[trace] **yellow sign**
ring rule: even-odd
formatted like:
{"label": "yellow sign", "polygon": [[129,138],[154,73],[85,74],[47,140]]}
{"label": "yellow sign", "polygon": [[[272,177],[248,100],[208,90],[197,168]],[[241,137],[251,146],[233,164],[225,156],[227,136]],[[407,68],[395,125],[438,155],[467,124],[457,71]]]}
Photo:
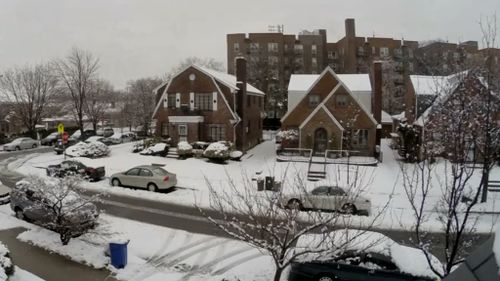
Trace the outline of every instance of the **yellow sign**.
{"label": "yellow sign", "polygon": [[64,125],[61,123],[59,123],[57,127],[58,132],[59,134],[63,134],[64,132]]}

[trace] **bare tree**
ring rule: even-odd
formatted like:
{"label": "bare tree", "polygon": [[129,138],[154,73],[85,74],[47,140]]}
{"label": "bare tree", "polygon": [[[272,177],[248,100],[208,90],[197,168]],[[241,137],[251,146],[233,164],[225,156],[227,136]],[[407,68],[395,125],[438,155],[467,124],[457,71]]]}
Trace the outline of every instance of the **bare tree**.
{"label": "bare tree", "polygon": [[109,82],[104,80],[96,80],[91,83],[91,87],[89,91],[85,100],[85,106],[84,111],[86,115],[92,124],[94,131],[96,131],[98,123],[103,121],[105,113],[113,99],[113,88]]}
{"label": "bare tree", "polygon": [[[243,182],[238,182],[233,178],[228,178],[227,185],[217,187],[207,179],[210,196],[210,208],[205,210],[198,206],[199,210],[215,225],[224,232],[236,239],[247,243],[272,257],[275,265],[274,281],[279,281],[284,270],[292,262],[309,254],[321,254],[329,250],[333,252],[345,245],[334,244],[334,240],[320,241],[329,247],[295,247],[300,238],[310,234],[322,234],[326,238],[332,229],[341,228],[350,228],[354,226],[352,216],[342,213],[302,212],[301,207],[303,202],[309,201],[316,210],[314,202],[305,190],[306,183],[298,176],[292,180],[287,180],[286,171],[281,179],[283,190],[276,192],[264,192],[256,193],[255,183],[247,176],[243,174]],[[358,197],[361,192],[366,190],[372,180],[371,176],[361,172],[351,174],[351,179],[343,182],[346,192],[345,197],[335,204],[345,204]],[[367,223],[363,225],[364,229],[370,229],[382,211],[371,216]],[[338,178],[333,179],[339,184]]]}
{"label": "bare tree", "polygon": [[13,192],[21,193],[18,196],[27,196],[33,204],[24,209],[16,208],[15,212],[17,217],[23,219],[25,211],[40,215],[35,222],[40,224],[45,227],[54,231],[60,235],[60,239],[63,245],[67,245],[70,239],[84,234],[97,225],[97,220],[99,213],[96,207],[93,203],[97,200],[97,196],[82,196],[80,185],[81,179],[77,177],[68,177],[61,179],[46,179],[39,177],[33,176],[16,183],[17,188]]}
{"label": "bare tree", "polygon": [[137,123],[142,125],[142,128],[145,134],[149,134],[150,129],[151,125],[153,112],[155,107],[155,96],[153,90],[157,87],[162,83],[161,79],[157,78],[143,78],[138,80],[129,81],[128,85],[128,94],[131,99],[133,103],[134,114],[136,117]]}
{"label": "bare tree", "polygon": [[74,116],[79,128],[83,133],[84,129],[84,117],[87,97],[92,90],[92,87],[97,77],[97,73],[99,66],[99,60],[90,52],[77,48],[73,48],[70,53],[65,59],[61,59],[54,62],[54,66],[59,77],[61,90],[70,95],[72,99],[73,109]]}
{"label": "bare tree", "polygon": [[40,65],[22,67],[9,70],[0,76],[0,88],[5,99],[11,103],[16,114],[16,116],[27,129],[31,136],[36,136],[36,125],[40,123],[46,112],[46,107],[50,101],[55,92],[57,80],[53,73],[53,69],[48,64],[38,64]]}

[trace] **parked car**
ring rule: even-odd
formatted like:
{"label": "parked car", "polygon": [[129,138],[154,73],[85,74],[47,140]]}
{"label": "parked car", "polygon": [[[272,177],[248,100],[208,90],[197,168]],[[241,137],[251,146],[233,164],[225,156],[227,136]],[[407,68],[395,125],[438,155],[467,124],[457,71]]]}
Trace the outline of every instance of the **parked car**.
{"label": "parked car", "polygon": [[96,136],[92,136],[86,139],[85,142],[85,143],[96,142],[98,141],[99,142],[105,143],[105,139],[107,139],[101,136],[97,135]]}
{"label": "parked car", "polygon": [[133,133],[128,132],[126,133],[115,133],[111,136],[105,139],[110,142],[108,143],[115,144],[119,144],[123,143],[130,142],[136,139],[136,135]]}
{"label": "parked car", "polygon": [[59,164],[55,165],[49,165],[46,171],[48,176],[63,177],[70,175],[79,175],[83,177],[92,181],[98,181],[105,176],[105,170],[104,166],[100,166],[96,163],[90,163],[91,160],[85,159],[86,160],[75,158],[77,159],[73,159],[64,161]]}
{"label": "parked car", "polygon": [[58,138],[58,139],[55,145],[54,146],[54,150],[58,155],[63,153],[67,147],[71,146],[77,143],[77,141],[73,139],[68,139],[68,142],[65,144],[64,145],[61,138]]}
{"label": "parked car", "polygon": [[54,132],[53,132],[41,140],[41,145],[45,145],[50,146],[54,145],[57,141],[59,134],[60,133]]}
{"label": "parked car", "polygon": [[371,210],[371,201],[363,196],[352,196],[340,187],[336,186],[318,184],[311,192],[303,193],[299,193],[283,194],[281,204],[286,207],[290,208],[309,209],[336,211],[341,211],[350,214],[364,214],[369,215]]}
{"label": "parked car", "polygon": [[177,183],[176,174],[167,171],[161,167],[157,165],[144,165],[135,167],[127,171],[120,173],[113,174],[110,178],[110,184],[113,186],[123,186],[140,188],[145,189],[152,191],[165,190],[173,188]]}
{"label": "parked car", "polygon": [[108,127],[106,128],[104,128],[103,131],[103,136],[107,138],[108,137],[112,136],[114,134],[114,130],[112,128]]}
{"label": "parked car", "polygon": [[0,205],[2,205],[6,204],[10,202],[10,188],[6,186],[1,183],[0,184]]}
{"label": "parked car", "polygon": [[82,140],[80,141],[84,141],[90,137],[96,135],[96,132],[93,130],[88,129],[90,130],[84,130],[84,132],[82,135],[80,130],[75,131],[69,138],[69,140],[76,142]]}
{"label": "parked car", "polygon": [[[16,182],[16,186],[11,192],[11,197],[10,208],[14,211],[15,215],[18,219],[26,220],[43,226],[49,228],[51,227],[51,223],[56,220],[54,213],[50,211],[54,199],[49,196],[41,190],[25,181]],[[99,212],[95,204],[87,202],[83,205],[78,206],[78,212],[76,212],[71,217],[70,223],[79,224],[79,229],[83,232],[79,233],[75,232],[73,238],[84,233],[86,229],[95,227],[95,219],[99,216]],[[67,201],[63,201],[63,204],[68,204],[72,203],[74,199],[80,197],[74,192],[70,190],[66,197]]]}
{"label": "parked car", "polygon": [[4,145],[3,148],[6,151],[11,151],[25,149],[35,148],[38,146],[37,141],[31,138],[27,137],[23,137],[15,139],[11,142]]}
{"label": "parked car", "polygon": [[341,230],[328,233],[338,247],[332,247],[329,243],[324,234],[305,235],[298,240],[296,248],[305,248],[313,251],[318,249],[327,251],[320,254],[311,254],[292,262],[288,279],[290,281],[331,281],[338,280],[361,281],[435,281],[439,280],[438,276],[430,269],[427,258],[439,269],[440,265],[439,260],[431,254],[427,257],[421,250],[401,245],[382,234],[368,231],[348,230]]}

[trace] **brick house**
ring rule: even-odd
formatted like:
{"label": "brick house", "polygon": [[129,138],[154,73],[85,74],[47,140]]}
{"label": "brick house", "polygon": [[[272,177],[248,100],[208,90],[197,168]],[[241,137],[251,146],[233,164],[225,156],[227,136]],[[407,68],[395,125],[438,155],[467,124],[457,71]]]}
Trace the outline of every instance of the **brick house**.
{"label": "brick house", "polygon": [[[283,130],[293,129],[298,131],[300,137],[295,147],[311,149],[316,153],[320,154],[327,150],[351,150],[358,151],[363,155],[373,155],[375,151],[375,146],[380,143],[380,132],[376,129],[381,122],[381,108],[382,76],[381,63],[375,63],[373,79],[374,83],[372,89],[369,75],[364,74],[338,75],[328,66],[302,94],[289,88],[289,110],[281,120]],[[290,84],[293,88],[295,83],[291,80]]]}
{"label": "brick house", "polygon": [[197,141],[205,141],[210,142],[224,140],[234,142],[238,150],[245,151],[259,143],[262,138],[262,116],[265,93],[246,83],[246,59],[237,57],[236,62],[237,72],[235,76],[205,68],[197,65],[191,65],[174,76],[170,81],[159,86],[155,91],[157,96],[161,96],[155,109],[153,117],[156,121],[156,135],[161,136],[170,136],[174,145],[180,141],[187,141],[191,143]]}

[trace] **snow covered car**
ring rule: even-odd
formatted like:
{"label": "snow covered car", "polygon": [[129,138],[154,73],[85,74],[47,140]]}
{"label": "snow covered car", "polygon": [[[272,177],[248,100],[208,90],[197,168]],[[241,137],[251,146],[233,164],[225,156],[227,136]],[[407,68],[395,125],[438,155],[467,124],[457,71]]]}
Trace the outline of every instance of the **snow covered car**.
{"label": "snow covered car", "polygon": [[10,202],[10,188],[4,185],[0,182],[0,205],[2,205],[6,204]]}
{"label": "snow covered car", "polygon": [[[339,280],[362,281],[435,281],[440,279],[431,269],[426,256],[421,250],[401,245],[386,236],[376,232],[353,230],[339,230],[327,234],[333,240],[325,239],[324,234],[304,235],[297,243],[297,247],[312,250],[327,250],[319,254],[306,255],[292,263],[288,279],[290,281],[330,281]],[[435,268],[440,269],[440,261],[430,254],[429,258]]]}
{"label": "snow covered car", "polygon": [[105,170],[104,166],[100,166],[99,167],[97,163],[93,163],[90,159],[82,158],[76,158],[64,161],[57,165],[49,165],[46,171],[48,176],[63,177],[71,175],[79,175],[86,179],[93,181],[98,181],[105,176]]}
{"label": "snow covered car", "polygon": [[41,145],[45,145],[50,146],[54,145],[57,141],[59,134],[57,132],[53,132],[41,140]]}
{"label": "snow covered car", "polygon": [[336,186],[319,184],[309,192],[300,192],[285,194],[281,197],[281,205],[288,208],[311,209],[334,211],[341,211],[350,214],[362,214],[369,215],[371,210],[371,201],[365,197],[359,196],[353,196],[340,187]]}
{"label": "snow covered car", "polygon": [[157,156],[161,156],[165,157],[168,153],[169,148],[168,144],[164,143],[156,143],[156,144],[150,147],[144,149],[138,154],[145,155]]}
{"label": "snow covered car", "polygon": [[9,276],[13,275],[15,268],[14,270],[14,265],[10,257],[10,253],[8,249],[4,244],[0,242],[0,280],[8,280]]}
{"label": "snow covered car", "polygon": [[119,144],[123,143],[130,142],[136,139],[136,135],[133,133],[116,133],[111,136],[105,139],[108,140],[110,143],[115,144]]}
{"label": "snow covered car", "polygon": [[74,232],[75,236],[84,233],[88,229],[95,227],[96,219],[100,214],[95,204],[83,201],[79,195],[73,191],[66,189],[62,191],[63,196],[60,200],[51,196],[51,192],[46,192],[37,185],[25,180],[16,183],[16,187],[11,192],[11,198],[10,207],[14,212],[16,217],[22,220],[26,220],[50,229],[57,219],[55,214],[51,207],[58,204],[62,205],[61,207],[67,209],[67,214],[72,214],[67,218],[70,218],[70,223],[79,226],[82,233]]}
{"label": "snow covered car", "polygon": [[165,190],[170,189],[176,186],[177,182],[176,174],[169,172],[162,168],[156,165],[144,165],[135,167],[127,171],[120,173],[113,174],[110,178],[110,184],[113,186],[123,186],[139,188],[146,189],[154,192],[160,190]]}
{"label": "snow covered car", "polygon": [[11,142],[4,145],[3,148],[4,151],[11,151],[25,149],[35,148],[38,146],[36,141],[34,139],[26,137],[22,137],[16,139]]}

